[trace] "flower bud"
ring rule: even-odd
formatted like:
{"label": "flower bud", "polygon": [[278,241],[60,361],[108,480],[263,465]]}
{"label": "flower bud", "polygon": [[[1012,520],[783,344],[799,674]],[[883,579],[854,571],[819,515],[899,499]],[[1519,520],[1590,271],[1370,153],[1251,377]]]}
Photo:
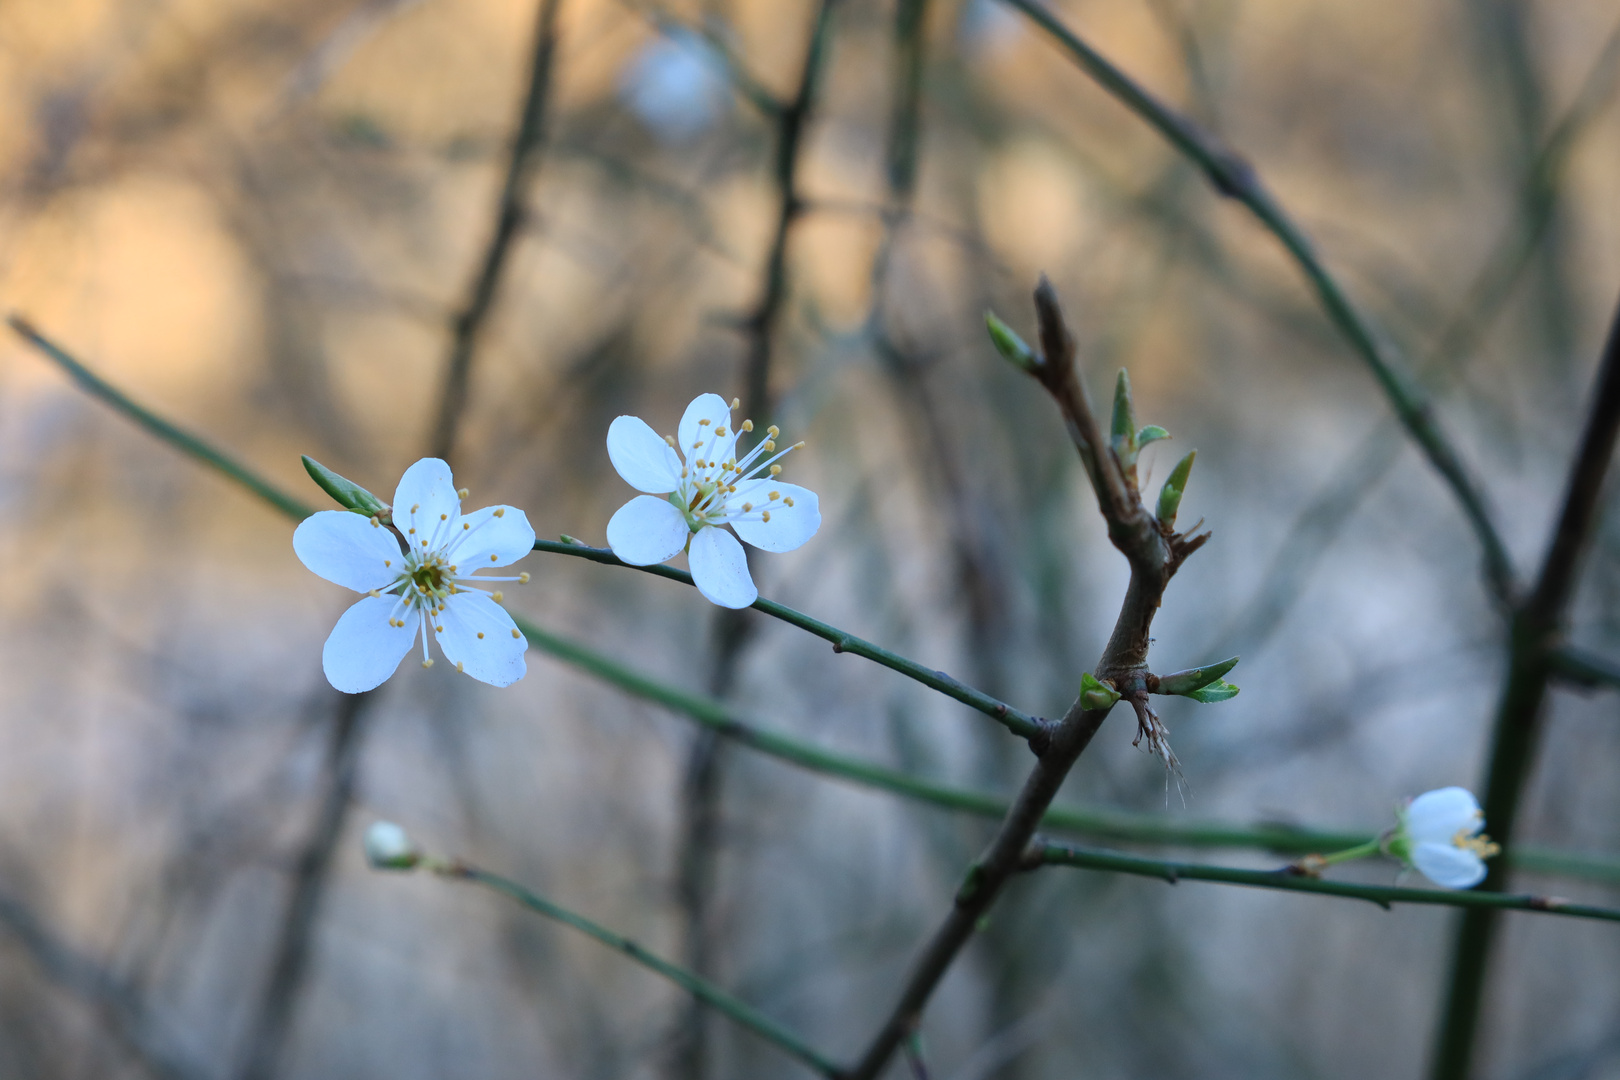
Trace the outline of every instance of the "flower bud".
{"label": "flower bud", "polygon": [[1005,323],[992,313],[987,311],[985,316],[987,329],[994,345],[1001,356],[1027,373],[1033,374],[1041,365],[1041,360],[1025,342]]}
{"label": "flower bud", "polygon": [[388,505],[367,490],[327,468],[305,454],[301,459],[307,472],[315,482],[345,508],[368,517],[377,517],[383,524],[391,523],[391,511]]}
{"label": "flower bud", "polygon": [[421,854],[414,846],[405,830],[393,822],[377,821],[368,828],[364,837],[364,850],[369,864],[375,869],[409,870],[415,867],[421,859]]}
{"label": "flower bud", "polygon": [[1113,687],[1098,680],[1088,671],[1082,677],[1080,698],[1082,707],[1088,710],[1099,710],[1111,708],[1122,697]]}
{"label": "flower bud", "polygon": [[1186,455],[1175,467],[1161,488],[1157,505],[1157,517],[1164,526],[1173,528],[1182,498],[1196,455],[1195,450]]}

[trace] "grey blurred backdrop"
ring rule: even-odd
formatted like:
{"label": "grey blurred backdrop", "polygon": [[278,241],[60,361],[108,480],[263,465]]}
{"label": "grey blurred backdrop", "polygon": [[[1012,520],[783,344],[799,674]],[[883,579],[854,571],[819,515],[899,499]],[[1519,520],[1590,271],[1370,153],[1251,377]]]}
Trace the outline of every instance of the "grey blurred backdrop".
{"label": "grey blurred backdrop", "polygon": [[[841,1058],[858,1051],[992,826],[718,748],[694,796],[694,727],[530,651],[528,678],[504,692],[410,663],[359,710],[325,685],[319,648],[350,595],[299,566],[285,519],[95,404],[9,335],[0,345],[5,714],[0,719],[0,1077],[747,1077],[797,1074],[775,1050],[711,1017],[699,1031],[679,994],[622,958],[483,892],[436,879],[368,872],[358,836],[377,817],[524,882],[709,974]],[[1128,365],[1141,418],[1175,434],[1146,456],[1155,484],[1188,447],[1200,452],[1182,515],[1215,531],[1173,584],[1157,623],[1156,666],[1167,670],[1242,652],[1234,702],[1165,710],[1188,785],[1185,803],[1115,715],[1060,798],[1177,816],[1380,829],[1399,798],[1450,783],[1477,786],[1500,665],[1500,631],[1464,520],[1275,243],[1011,11],[981,0],[926,3],[915,160],[894,160],[897,14],[891,0],[845,0],[836,11],[797,166],[781,303],[769,327],[771,416],[803,449],[788,476],[820,492],[825,524],[798,552],[755,560],[763,593],[958,675],[1037,714],[1060,714],[1102,647],[1126,580],[1051,401],[993,354],[982,330],[986,306],[1030,333],[1029,289],[1044,270],[1067,302],[1095,394]],[[22,0],[0,6],[0,307],[21,311],[132,393],[315,502],[297,456],[306,452],[383,495],[430,444],[455,327],[485,254],[535,46],[533,0]],[[1540,555],[1620,273],[1615,5],[1597,0],[1071,0],[1062,15],[1129,71],[1246,152],[1424,382],[1491,496],[1522,566]],[[560,0],[550,81],[519,227],[481,332],[451,461],[471,500],[523,505],[540,534],[602,543],[607,517],[632,494],[606,460],[607,423],[628,412],[668,431],[697,392],[741,395],[780,207],[774,121],[734,87],[739,72],[782,101],[795,93],[816,4],[794,0]],[[1416,1077],[1423,1072],[1453,922],[1451,913],[1052,870],[1017,883],[931,1005],[923,1036],[935,1078]],[[758,619],[733,647],[694,590],[537,553],[509,606],[780,730],[939,778],[1010,793],[1032,759],[985,718],[783,625]],[[1620,1077],[1620,935],[1608,924],[1510,918],[1486,1015],[1487,1077]],[[1617,699],[1557,693],[1520,837],[1569,850],[1620,851]],[[1620,651],[1620,516],[1607,514],[1582,584],[1576,640]],[[1540,890],[1612,904],[1601,884],[1524,879]],[[1345,877],[1389,883],[1393,865],[1366,865]],[[693,850],[694,798],[714,816]]]}

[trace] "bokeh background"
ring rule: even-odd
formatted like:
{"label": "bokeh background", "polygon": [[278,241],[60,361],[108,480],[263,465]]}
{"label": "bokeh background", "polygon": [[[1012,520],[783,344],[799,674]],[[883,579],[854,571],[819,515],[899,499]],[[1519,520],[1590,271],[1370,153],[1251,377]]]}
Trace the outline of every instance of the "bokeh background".
{"label": "bokeh background", "polygon": [[[709,974],[839,1058],[858,1052],[992,826],[701,743],[691,724],[530,651],[528,678],[504,692],[410,663],[361,707],[324,684],[319,647],[350,595],[298,565],[287,519],[105,410],[9,334],[0,345],[0,611],[0,1077],[754,1077],[800,1068],[614,954],[470,886],[367,870],[358,837],[378,817],[401,822],[426,846],[506,873]],[[783,302],[769,332],[771,415],[801,450],[787,476],[820,492],[824,526],[799,552],[754,560],[763,592],[1051,716],[1063,711],[1108,633],[1126,578],[1049,399],[993,355],[981,326],[986,306],[1030,333],[1029,289],[1044,270],[1067,303],[1096,396],[1127,365],[1141,418],[1175,434],[1146,458],[1159,478],[1187,447],[1200,452],[1182,514],[1215,532],[1173,584],[1155,627],[1160,670],[1243,654],[1234,702],[1164,710],[1188,782],[1184,799],[1116,714],[1060,798],[1175,817],[1381,829],[1401,797],[1479,778],[1503,640],[1464,520],[1274,242],[1012,11],[983,0],[928,0],[923,10],[914,195],[891,163],[901,53],[891,0],[843,0],[794,175],[802,205],[786,237]],[[0,298],[135,396],[315,503],[302,452],[385,495],[430,442],[454,328],[485,253],[535,45],[533,0],[22,0],[0,6]],[[1599,0],[1066,0],[1062,15],[1127,71],[1244,150],[1424,383],[1495,505],[1521,567],[1540,555],[1620,274],[1617,10]],[[596,542],[629,489],[610,469],[602,439],[621,412],[668,431],[697,392],[742,396],[779,208],[776,125],[735,83],[793,97],[815,11],[808,0],[561,0],[545,119],[519,230],[479,341],[452,463],[471,500],[523,505],[540,533]],[[934,1078],[1422,1076],[1453,923],[1449,912],[1050,870],[1017,883],[931,1005],[923,1045]],[[979,715],[779,623],[749,617],[735,640],[695,591],[644,576],[536,553],[510,607],[779,730],[973,788],[1014,791],[1028,752]],[[1487,1007],[1484,1077],[1620,1077],[1620,935],[1603,923],[1510,918]],[[1520,835],[1565,851],[1620,852],[1617,698],[1557,692]],[[1609,512],[1583,578],[1574,639],[1612,657],[1620,647],[1620,516]],[[1524,887],[1613,904],[1612,885],[1523,876]],[[1367,864],[1343,876],[1389,883],[1397,868]]]}

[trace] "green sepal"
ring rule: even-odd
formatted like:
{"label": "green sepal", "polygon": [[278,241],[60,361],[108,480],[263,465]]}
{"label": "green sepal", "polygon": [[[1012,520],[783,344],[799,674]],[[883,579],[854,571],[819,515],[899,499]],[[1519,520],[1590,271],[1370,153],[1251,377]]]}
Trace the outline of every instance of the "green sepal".
{"label": "green sepal", "polygon": [[1121,696],[1114,688],[1096,679],[1091,673],[1087,672],[1082,677],[1080,698],[1082,707],[1088,710],[1101,710],[1110,708],[1120,700]]}
{"label": "green sepal", "polygon": [[1002,357],[1027,373],[1034,374],[1040,366],[1040,360],[1026,342],[1004,322],[993,313],[987,310],[985,314],[986,327],[993,344]]}
{"label": "green sepal", "polygon": [[1169,527],[1174,526],[1183,493],[1187,484],[1196,455],[1196,449],[1186,455],[1173,469],[1161,488],[1157,505],[1157,516],[1160,522]]}
{"label": "green sepal", "polygon": [[370,492],[342,476],[328,469],[307,455],[303,455],[302,460],[305,468],[312,479],[336,501],[347,509],[367,517],[377,517],[383,524],[391,521],[390,507]]}
{"label": "green sepal", "polygon": [[1183,695],[1201,703],[1209,704],[1228,700],[1238,695],[1240,691],[1239,687],[1221,680],[1218,680],[1202,688]]}
{"label": "green sepal", "polygon": [[1112,413],[1111,444],[1123,468],[1129,468],[1134,465],[1139,447],[1136,438],[1137,432],[1129,377],[1125,369],[1121,369],[1117,379]]}
{"label": "green sepal", "polygon": [[1217,682],[1238,664],[1240,657],[1235,656],[1227,660],[1201,667],[1179,671],[1160,677],[1155,692],[1162,695],[1177,695],[1190,696],[1193,692]]}
{"label": "green sepal", "polygon": [[1149,425],[1140,429],[1136,434],[1136,444],[1139,452],[1151,443],[1171,438],[1170,433],[1165,429],[1156,425]]}

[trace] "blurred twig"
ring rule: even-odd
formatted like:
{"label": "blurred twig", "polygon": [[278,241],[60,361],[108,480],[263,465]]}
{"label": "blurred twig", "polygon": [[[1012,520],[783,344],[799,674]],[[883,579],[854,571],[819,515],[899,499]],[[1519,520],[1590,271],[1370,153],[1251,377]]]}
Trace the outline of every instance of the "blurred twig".
{"label": "blurred twig", "polygon": [[518,125],[512,137],[507,170],[496,206],[493,231],[464,305],[451,321],[452,343],[445,370],[445,379],[430,445],[430,455],[448,459],[453,450],[459,423],[465,408],[474,353],[494,300],[511,247],[528,218],[525,200],[537,168],[545,134],[546,109],[557,42],[557,18],[560,0],[540,0],[531,61]]}
{"label": "blurred twig", "polygon": [[1386,346],[1318,256],[1309,239],[1267,191],[1252,166],[1213,135],[1158,100],[1078,36],[1037,0],[1002,0],[1030,18],[1057,41],[1100,86],[1161,133],[1178,151],[1202,167],[1218,193],[1241,202],[1282,244],[1312,284],[1327,313],[1373,373],[1405,428],[1455,495],[1481,545],[1486,579],[1494,598],[1505,611],[1515,602],[1517,586],[1513,565],[1482,494],[1448,438],[1440,428],[1422,391],[1397,365]]}
{"label": "blurred twig", "polygon": [[704,1004],[716,1010],[779,1048],[824,1077],[835,1078],[841,1075],[840,1068],[782,1025],[696,974],[658,957],[635,942],[541,896],[514,881],[458,861],[434,869],[444,877],[476,883],[498,892],[543,915],[580,931],[676,984]]}
{"label": "blurred twig", "polygon": [[1562,898],[1486,891],[1450,890],[1373,886],[1323,880],[1301,875],[1290,868],[1278,870],[1255,870],[1179,862],[1037,841],[1026,853],[1024,869],[1060,865],[1159,878],[1175,885],[1180,880],[1198,880],[1358,899],[1375,903],[1387,910],[1392,904],[1416,904],[1463,908],[1473,912],[1484,911],[1517,910],[1608,921],[1620,921],[1620,910],[1572,903]]}
{"label": "blurred twig", "polygon": [[160,417],[93,373],[60,347],[42,335],[22,316],[14,314],[7,318],[12,329],[71,376],[83,390],[106,403],[154,435],[240,484],[275,508],[292,517],[302,519],[314,512],[311,508],[282,492],[252,470],[216,449],[207,441]]}
{"label": "blurred twig", "polygon": [[1572,646],[1566,646],[1555,651],[1550,658],[1553,668],[1553,673],[1569,684],[1589,689],[1620,689],[1620,663]]}
{"label": "blurred twig", "polygon": [[0,893],[0,926],[22,946],[49,979],[82,999],[93,1009],[112,1036],[132,1053],[136,1062],[145,1071],[160,1080],[203,1080],[211,1074],[181,1050],[171,1037],[161,1032],[161,1025],[135,989],[101,965],[59,938],[26,903],[14,896]]}
{"label": "blurred twig", "polygon": [[[1534,588],[1512,611],[1506,676],[1495,719],[1482,806],[1493,835],[1504,845],[1511,841],[1521,800],[1535,760],[1547,689],[1558,666],[1554,657],[1565,628],[1566,612],[1578,579],[1581,558],[1597,521],[1606,476],[1620,430],[1620,310],[1618,306],[1599,365],[1587,421],[1567,479],[1562,506]],[[1438,1035],[1432,1076],[1437,1080],[1464,1080],[1470,1073],[1474,1039],[1496,927],[1493,911],[1469,911],[1455,939],[1447,1003]],[[1501,891],[1507,869],[1492,865],[1484,886]]]}
{"label": "blurred twig", "polygon": [[377,692],[338,696],[323,772],[323,792],[315,821],[293,868],[293,879],[264,994],[246,1044],[240,1080],[266,1080],[275,1075],[297,999],[304,985],[315,927],[337,843],[340,839],[356,782],[366,708]]}

